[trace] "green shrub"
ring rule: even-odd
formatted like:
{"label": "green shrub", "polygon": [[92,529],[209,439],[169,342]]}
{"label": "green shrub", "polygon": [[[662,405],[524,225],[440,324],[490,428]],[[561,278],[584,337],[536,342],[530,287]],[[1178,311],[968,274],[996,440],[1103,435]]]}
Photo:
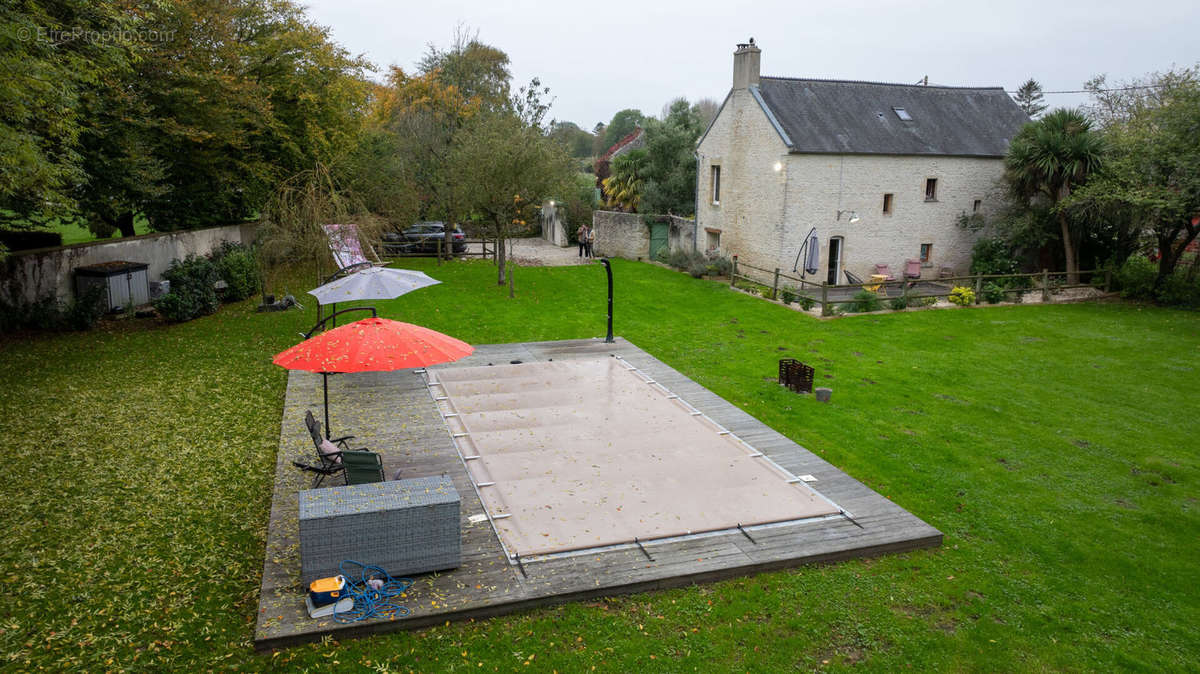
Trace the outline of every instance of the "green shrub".
{"label": "green shrub", "polygon": [[861,290],[854,295],[852,302],[848,303],[848,311],[858,313],[876,311],[881,308],[881,302],[879,297],[876,293],[865,290]]}
{"label": "green shrub", "polygon": [[1195,307],[1200,305],[1200,276],[1189,277],[1188,268],[1178,267],[1171,275],[1165,278],[1155,294],[1155,298],[1162,304],[1174,306]]}
{"label": "green shrub", "polygon": [[658,257],[658,261],[663,262],[673,267],[681,270],[685,270],[689,267],[693,257],[692,253],[682,250],[677,250],[669,253],[665,245],[659,252]]}
{"label": "green shrub", "polygon": [[952,290],[948,298],[950,302],[959,306],[968,306],[975,303],[975,293],[971,288],[963,286],[955,286]]}
{"label": "green shrub", "polygon": [[800,295],[799,298],[799,303],[802,308],[806,311],[811,310],[815,305],[815,300],[807,295]]}
{"label": "green shrub", "polygon": [[714,274],[720,276],[728,276],[732,270],[732,263],[729,258],[713,254],[708,257],[710,266]]}
{"label": "green shrub", "polygon": [[40,298],[32,302],[19,301],[13,304],[0,301],[0,334],[23,330],[42,331],[66,331],[71,330],[82,331],[90,329],[96,325],[106,310],[103,300],[105,292],[103,286],[94,285],[82,296],[64,303],[51,296]]}
{"label": "green shrub", "polygon": [[222,297],[227,301],[240,301],[255,294],[259,288],[259,271],[254,251],[243,244],[225,241],[219,250],[214,251],[211,257],[217,273],[227,286]]}
{"label": "green shrub", "polygon": [[736,288],[749,292],[752,294],[765,296],[769,293],[770,289],[764,285],[752,281],[740,280],[735,283]]}
{"label": "green shrub", "polygon": [[154,306],[165,319],[174,322],[183,322],[214,313],[220,304],[214,285],[220,278],[215,265],[208,258],[189,254],[184,260],[173,260],[163,277],[170,282],[170,290],[167,294],[155,301]]}
{"label": "green shrub", "polygon": [[780,298],[785,305],[789,305],[796,301],[797,296],[795,290],[786,286],[780,289]]}
{"label": "green shrub", "polygon": [[78,331],[84,331],[92,329],[104,314],[107,308],[104,303],[105,292],[101,285],[93,285],[81,296],[77,296],[63,307],[62,316],[62,326],[67,329]]}
{"label": "green shrub", "polygon": [[54,297],[43,297],[29,303],[19,299],[11,304],[0,300],[0,333],[7,333],[22,330],[34,330],[38,331],[55,329],[54,317],[56,313],[57,303]]}
{"label": "green shrub", "polygon": [[1009,243],[1000,238],[985,238],[979,240],[972,249],[972,259],[970,269],[971,274],[1013,274],[1019,270],[1019,263]]}
{"label": "green shrub", "polygon": [[1123,298],[1149,300],[1154,299],[1154,286],[1157,275],[1157,268],[1151,261],[1139,255],[1128,257],[1115,276]]}
{"label": "green shrub", "polygon": [[1004,300],[1005,292],[1005,288],[994,282],[989,282],[981,288],[981,297],[989,304],[996,304]]}
{"label": "green shrub", "polygon": [[909,306],[909,297],[906,293],[897,297],[891,298],[888,303],[890,308],[897,311],[905,309]]}
{"label": "green shrub", "polygon": [[1164,305],[1189,307],[1200,306],[1200,276],[1191,273],[1190,265],[1179,264],[1171,275],[1165,278],[1156,286],[1158,279],[1158,266],[1143,256],[1130,256],[1116,273],[1116,281],[1124,298],[1155,301]]}
{"label": "green shrub", "polygon": [[708,274],[708,265],[704,259],[693,259],[688,263],[687,271],[693,278],[701,278]]}

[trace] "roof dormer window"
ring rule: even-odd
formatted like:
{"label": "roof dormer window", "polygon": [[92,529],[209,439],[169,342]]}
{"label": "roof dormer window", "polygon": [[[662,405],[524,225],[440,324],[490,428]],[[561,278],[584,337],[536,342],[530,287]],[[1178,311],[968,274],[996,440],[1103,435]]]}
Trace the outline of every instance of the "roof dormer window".
{"label": "roof dormer window", "polygon": [[900,120],[905,121],[912,121],[911,115],[907,112],[905,108],[901,107],[893,107],[892,110]]}

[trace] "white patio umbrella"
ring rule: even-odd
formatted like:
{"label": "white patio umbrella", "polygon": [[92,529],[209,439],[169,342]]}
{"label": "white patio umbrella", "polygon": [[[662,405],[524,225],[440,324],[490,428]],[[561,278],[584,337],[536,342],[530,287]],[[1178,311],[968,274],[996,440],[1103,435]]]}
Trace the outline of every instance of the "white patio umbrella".
{"label": "white patio umbrella", "polygon": [[393,299],[414,290],[441,283],[422,272],[409,270],[379,267],[371,267],[335,280],[309,291],[308,294],[315,296],[320,305],[324,305],[356,300]]}

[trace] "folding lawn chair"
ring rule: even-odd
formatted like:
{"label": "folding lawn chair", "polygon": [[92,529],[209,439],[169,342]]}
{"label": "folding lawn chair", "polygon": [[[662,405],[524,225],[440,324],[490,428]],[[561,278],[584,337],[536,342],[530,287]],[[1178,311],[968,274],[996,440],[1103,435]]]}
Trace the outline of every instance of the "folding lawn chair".
{"label": "folding lawn chair", "polygon": [[335,475],[344,471],[346,467],[343,457],[348,453],[359,453],[366,452],[366,448],[351,448],[347,441],[356,436],[350,435],[328,440],[323,436],[321,423],[317,421],[311,411],[306,411],[305,424],[313,442],[318,462],[314,464],[298,461],[292,461],[293,465],[305,471],[315,473],[312,488],[318,488],[327,476]]}
{"label": "folding lawn chair", "polygon": [[[387,263],[380,260],[372,247],[368,244],[364,245],[360,240],[357,226],[353,224],[329,224],[321,226],[329,238],[329,246],[339,270],[347,270],[352,267],[375,266],[385,266]],[[364,253],[364,249],[370,253],[371,260]]]}
{"label": "folding lawn chair", "polygon": [[344,467],[345,480],[347,485],[362,484],[381,482],[385,480],[381,457],[378,453],[367,451],[356,451],[341,454]]}

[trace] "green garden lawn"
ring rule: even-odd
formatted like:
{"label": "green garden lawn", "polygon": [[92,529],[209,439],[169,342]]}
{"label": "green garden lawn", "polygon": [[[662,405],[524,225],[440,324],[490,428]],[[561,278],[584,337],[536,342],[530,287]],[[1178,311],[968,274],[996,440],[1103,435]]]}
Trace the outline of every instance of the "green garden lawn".
{"label": "green garden lawn", "polygon": [[[66,222],[56,221],[50,227],[51,231],[56,231],[62,234],[62,241],[64,245],[97,241],[101,241],[113,238],[120,238],[120,232],[114,232],[110,238],[99,238],[84,225],[76,222]],[[149,225],[144,216],[139,215],[135,220],[134,224],[135,234],[140,235],[150,233]]]}
{"label": "green garden lawn", "polygon": [[[995,307],[854,316],[825,322],[658,266],[616,261],[616,332],[826,459],[945,533],[941,549],[773,573],[702,586],[536,610],[495,619],[257,654],[251,645],[286,373],[269,362],[312,324],[314,311],[256,315],[251,301],[224,307],[217,315],[178,326],[119,320],[90,333],[2,339],[0,389],[8,489],[0,515],[6,539],[0,550],[0,669],[35,670],[350,668],[395,671],[466,670],[646,671],[831,669],[922,670],[1134,669],[1175,671],[1200,669],[1200,441],[1200,314],[1121,304]],[[475,343],[584,338],[604,333],[604,274],[601,267],[520,268],[511,301],[486,261],[436,266],[423,260],[404,265],[425,270],[444,283],[377,306],[386,317],[415,322]],[[818,384],[833,387],[830,405],[783,390],[774,382],[778,358],[796,357],[817,367]]]}

